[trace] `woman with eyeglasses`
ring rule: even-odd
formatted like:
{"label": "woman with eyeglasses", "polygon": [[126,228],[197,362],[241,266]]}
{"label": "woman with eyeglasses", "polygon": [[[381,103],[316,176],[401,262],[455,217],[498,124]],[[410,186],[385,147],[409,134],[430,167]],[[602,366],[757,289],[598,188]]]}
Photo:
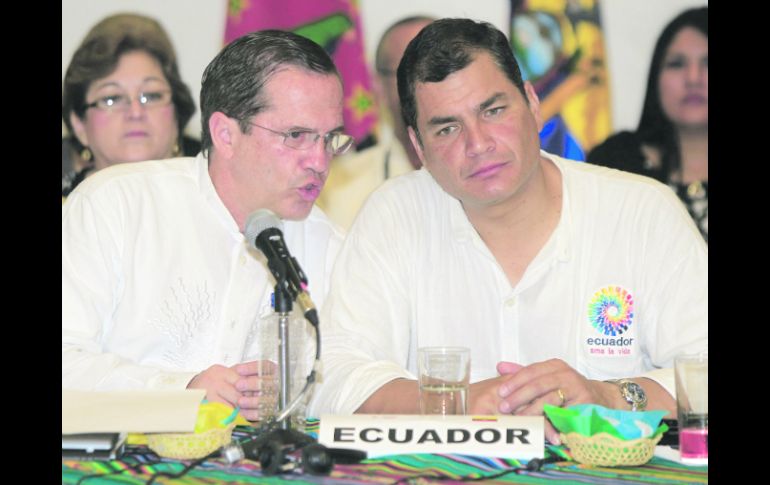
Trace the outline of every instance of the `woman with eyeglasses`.
{"label": "woman with eyeglasses", "polygon": [[[105,18],[92,28],[74,54],[65,74],[62,99],[62,117],[71,136],[63,141],[62,198],[66,197],[84,178],[94,171],[119,163],[168,158],[179,155],[196,155],[200,148],[200,142],[183,136],[183,130],[196,109],[189,89],[181,80],[173,47],[166,33],[157,21],[148,17],[132,14],[117,14]],[[71,163],[64,162],[71,157]]]}
{"label": "woman with eyeglasses", "polygon": [[704,238],[708,243],[708,6],[683,11],[665,27],[656,44],[649,73],[646,95],[638,128],[635,132],[624,131],[614,135],[588,153],[588,162],[649,176],[669,185],[684,203]]}

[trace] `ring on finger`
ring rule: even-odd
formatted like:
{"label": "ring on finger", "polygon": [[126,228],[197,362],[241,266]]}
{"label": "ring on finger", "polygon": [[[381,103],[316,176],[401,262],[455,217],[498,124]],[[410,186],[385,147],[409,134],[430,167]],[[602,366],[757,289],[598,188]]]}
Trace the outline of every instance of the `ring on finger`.
{"label": "ring on finger", "polygon": [[562,407],[563,407],[566,401],[565,395],[564,395],[563,391],[559,388],[557,388],[556,392],[560,400],[560,404],[557,406]]}

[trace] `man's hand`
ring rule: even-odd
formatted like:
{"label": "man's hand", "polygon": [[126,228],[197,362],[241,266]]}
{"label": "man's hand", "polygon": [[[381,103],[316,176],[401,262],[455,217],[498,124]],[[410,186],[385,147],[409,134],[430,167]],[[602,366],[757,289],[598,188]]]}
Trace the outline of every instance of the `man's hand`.
{"label": "man's hand", "polygon": [[[500,400],[498,408],[499,413],[521,415],[543,415],[543,407],[545,403],[557,406],[563,406],[584,403],[597,404],[608,407],[613,407],[612,392],[612,385],[587,379],[560,359],[551,359],[546,361],[524,366],[508,362],[501,362],[496,366],[499,373],[508,377],[498,388]],[[560,444],[559,433],[546,421],[546,437],[551,443]]]}
{"label": "man's hand", "polygon": [[206,390],[206,400],[214,402],[221,402],[236,408],[238,399],[241,397],[241,393],[236,389],[235,384],[241,376],[232,369],[218,364],[215,364],[197,375],[185,386],[189,389],[202,389]]}
{"label": "man's hand", "polygon": [[239,376],[234,386],[242,395],[238,400],[242,415],[251,422],[262,418],[259,414],[258,407],[260,403],[264,405],[276,406],[279,394],[279,387],[278,367],[274,362],[266,361],[251,361],[234,365],[232,368]]}
{"label": "man's hand", "polygon": [[[206,389],[206,399],[215,402],[221,402],[233,407],[240,407],[240,412],[247,420],[254,421],[261,419],[257,407],[261,401],[269,400],[274,404],[277,400],[278,390],[276,385],[277,381],[276,377],[277,367],[273,362],[267,362],[251,361],[227,367],[218,364],[210,367],[196,376],[188,383],[187,388]],[[269,392],[265,392],[265,385],[268,386]]]}
{"label": "man's hand", "polygon": [[497,377],[484,380],[471,384],[469,388],[468,405],[468,409],[466,414],[489,415],[493,415],[500,414],[500,407],[502,400],[499,390],[501,386],[512,378],[509,374],[513,374],[516,369],[524,367],[517,364],[510,363],[506,373],[500,373],[501,375]]}

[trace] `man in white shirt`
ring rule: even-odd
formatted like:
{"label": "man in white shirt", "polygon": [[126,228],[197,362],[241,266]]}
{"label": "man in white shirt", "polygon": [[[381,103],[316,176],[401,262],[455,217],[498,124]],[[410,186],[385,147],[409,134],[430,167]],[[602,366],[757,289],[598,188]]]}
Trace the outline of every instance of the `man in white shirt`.
{"label": "man in white shirt", "polygon": [[431,17],[415,16],[401,19],[388,27],[381,37],[376,50],[374,88],[381,118],[377,144],[359,152],[347,154],[334,160],[326,186],[317,203],[332,220],[347,230],[369,194],[388,179],[418,169],[421,165],[418,157],[411,144],[401,115],[396,80],[396,69],[407,45],[421,29],[432,21]]}
{"label": "man in white shirt", "polygon": [[[324,382],[310,412],[419,413],[415,349],[428,346],[463,346],[471,348],[470,414],[540,415],[546,402],[560,407],[587,402],[621,409],[664,409],[675,415],[672,366],[675,354],[707,350],[707,248],[683,207],[671,190],[651,179],[563,159],[539,150],[538,131],[542,125],[537,97],[531,84],[523,82],[506,37],[491,25],[464,19],[441,19],[424,28],[407,48],[398,70],[399,95],[410,138],[425,168],[386,183],[369,198],[349,233],[337,261],[324,314]],[[558,443],[558,434],[548,424],[546,438]]]}
{"label": "man in white shirt", "polygon": [[[239,406],[246,419],[258,419],[257,362],[243,360],[255,348],[254,323],[272,312],[269,297],[276,282],[266,268],[264,256],[250,248],[242,233],[248,215],[259,209],[269,209],[285,221],[284,234],[289,249],[308,275],[310,291],[319,307],[327,291],[328,277],[342,239],[331,223],[313,204],[324,184],[332,156],[343,153],[354,141],[343,133],[343,91],[338,71],[321,47],[303,37],[282,31],[263,31],[245,35],[223,48],[203,73],[201,95],[203,152],[197,157],[123,164],[103,170],[86,179],[68,198],[62,209],[62,388],[95,390],[203,388],[208,400]],[[106,109],[99,115],[129,124],[148,109],[132,102],[130,109]]]}

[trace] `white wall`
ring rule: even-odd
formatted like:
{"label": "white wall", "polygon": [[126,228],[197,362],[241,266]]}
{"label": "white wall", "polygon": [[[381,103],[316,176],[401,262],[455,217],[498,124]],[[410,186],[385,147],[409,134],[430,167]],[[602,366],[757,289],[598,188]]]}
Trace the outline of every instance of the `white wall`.
{"label": "white wall", "polygon": [[[155,16],[167,30],[177,51],[182,76],[190,87],[197,102],[200,89],[200,77],[205,67],[221,48],[223,41],[227,0],[62,0],[62,78],[73,53],[90,27],[103,17],[116,12],[135,12]],[[616,130],[634,128],[638,120],[643,99],[647,73],[655,41],[662,28],[675,14],[688,7],[707,4],[705,0],[602,0],[601,9],[610,73],[613,125]],[[489,21],[506,33],[507,29],[510,0],[359,0],[364,31],[367,56],[372,59],[378,38],[393,21],[408,15],[425,14],[440,17],[467,17]],[[197,111],[186,130],[198,136],[200,129],[200,119]]]}

